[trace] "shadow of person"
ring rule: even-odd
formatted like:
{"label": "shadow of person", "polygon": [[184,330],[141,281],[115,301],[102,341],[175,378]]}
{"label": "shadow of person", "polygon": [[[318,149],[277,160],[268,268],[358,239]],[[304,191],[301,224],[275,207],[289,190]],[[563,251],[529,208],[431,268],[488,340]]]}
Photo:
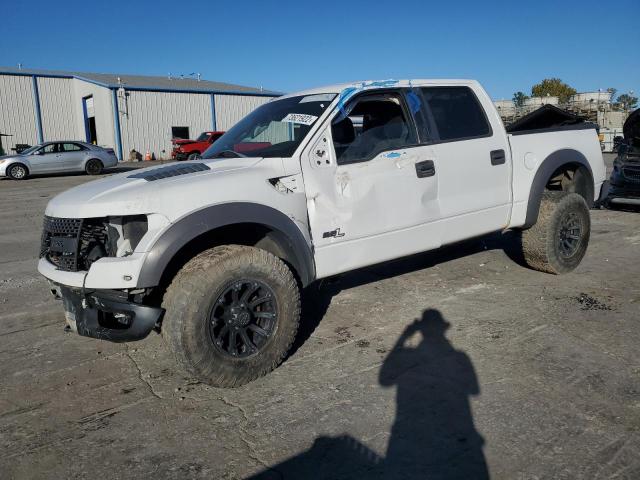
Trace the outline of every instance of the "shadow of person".
{"label": "shadow of person", "polygon": [[415,321],[406,328],[385,360],[380,370],[379,382],[384,387],[397,386],[397,410],[388,445],[383,467],[386,478],[463,479],[488,479],[489,475],[483,451],[483,439],[475,429],[469,400],[470,396],[479,394],[479,385],[472,363],[465,353],[454,348],[444,334],[450,325],[437,310],[429,309],[424,311],[421,319]]}
{"label": "shadow of person", "polygon": [[379,383],[384,387],[397,387],[397,408],[385,458],[381,457],[358,440],[348,435],[318,437],[309,449],[251,477],[253,479],[387,479],[452,479],[477,480],[488,479],[489,475],[483,451],[483,439],[475,429],[469,399],[480,392],[477,378],[471,361],[465,353],[454,348],[444,334],[450,325],[437,310],[429,309],[424,311],[421,319],[415,321],[405,329],[382,364],[379,375]]}

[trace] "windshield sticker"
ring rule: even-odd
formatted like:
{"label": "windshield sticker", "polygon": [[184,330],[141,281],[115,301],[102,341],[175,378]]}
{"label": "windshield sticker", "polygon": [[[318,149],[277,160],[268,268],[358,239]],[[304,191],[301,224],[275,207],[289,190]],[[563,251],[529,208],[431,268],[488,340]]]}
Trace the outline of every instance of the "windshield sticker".
{"label": "windshield sticker", "polygon": [[313,115],[305,114],[293,113],[289,113],[286,117],[281,120],[283,122],[294,123],[298,124],[311,125],[318,117]]}
{"label": "windshield sticker", "polygon": [[315,102],[330,102],[335,98],[335,94],[317,94],[313,95],[308,95],[302,98],[299,102],[300,104],[304,103]]}

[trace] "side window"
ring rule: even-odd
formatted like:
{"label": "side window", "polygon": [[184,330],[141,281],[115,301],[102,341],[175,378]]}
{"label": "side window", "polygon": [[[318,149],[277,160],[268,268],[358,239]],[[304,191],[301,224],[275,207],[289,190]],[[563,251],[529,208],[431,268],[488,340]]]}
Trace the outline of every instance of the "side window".
{"label": "side window", "polygon": [[433,117],[441,141],[448,141],[481,137],[490,135],[491,130],[483,109],[472,90],[467,87],[425,87],[421,90]]}
{"label": "side window", "polygon": [[41,152],[45,154],[55,153],[58,151],[57,146],[59,144],[53,143],[46,145],[40,149]]}
{"label": "side window", "polygon": [[434,140],[429,123],[427,119],[426,112],[423,106],[422,98],[419,91],[412,89],[405,90],[405,99],[416,126],[421,143],[428,143]]}
{"label": "side window", "polygon": [[70,143],[63,143],[65,144],[61,144],[62,148],[62,151],[67,152],[74,152],[81,151],[82,149],[79,145]]}
{"label": "side window", "polygon": [[410,145],[415,145],[416,141],[414,128],[407,118],[400,96],[394,92],[390,94],[377,94],[361,97],[347,107],[345,113],[341,113],[332,121],[332,135],[338,164],[342,164],[370,160],[383,151],[401,148]]}

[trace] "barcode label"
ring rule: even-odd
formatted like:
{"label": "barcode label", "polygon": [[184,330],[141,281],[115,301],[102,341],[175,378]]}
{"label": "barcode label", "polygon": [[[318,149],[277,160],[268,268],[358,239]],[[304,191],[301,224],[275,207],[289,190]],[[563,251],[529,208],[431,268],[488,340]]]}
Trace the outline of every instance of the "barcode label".
{"label": "barcode label", "polygon": [[307,114],[289,113],[286,117],[282,119],[282,122],[296,123],[299,124],[310,125],[319,117],[312,115]]}

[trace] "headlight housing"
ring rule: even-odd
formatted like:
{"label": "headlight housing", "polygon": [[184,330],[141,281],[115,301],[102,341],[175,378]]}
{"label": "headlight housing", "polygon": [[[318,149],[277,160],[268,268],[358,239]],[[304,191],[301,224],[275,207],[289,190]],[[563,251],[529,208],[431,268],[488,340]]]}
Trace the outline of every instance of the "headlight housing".
{"label": "headlight housing", "polygon": [[146,215],[130,215],[132,216],[114,217],[109,217],[107,226],[108,236],[108,250],[111,256],[120,257],[130,255],[138,245],[143,237],[148,232],[148,220]]}

